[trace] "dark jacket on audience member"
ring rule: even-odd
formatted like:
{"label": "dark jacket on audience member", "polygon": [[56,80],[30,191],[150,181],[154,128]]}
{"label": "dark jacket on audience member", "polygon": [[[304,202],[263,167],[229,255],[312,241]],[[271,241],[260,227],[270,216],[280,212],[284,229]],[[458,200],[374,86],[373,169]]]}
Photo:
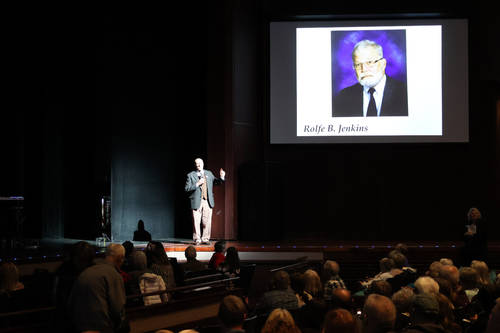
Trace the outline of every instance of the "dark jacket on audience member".
{"label": "dark jacket on audience member", "polygon": [[258,307],[262,312],[269,313],[273,310],[277,308],[281,308],[289,310],[294,310],[298,308],[298,301],[296,296],[293,290],[289,288],[285,290],[272,290],[265,293],[264,294],[260,303]]}
{"label": "dark jacket on audience member", "polygon": [[126,300],[124,284],[123,280],[117,268],[112,263],[102,263],[88,268],[81,273],[75,283],[69,298],[69,308],[72,318],[74,329],[78,332],[93,330],[108,332],[115,332],[120,330],[126,324],[125,315],[125,304]]}
{"label": "dark jacket on audience member", "polygon": [[189,259],[184,263],[180,264],[180,266],[184,273],[190,272],[194,272],[203,271],[207,269],[207,265],[204,263],[196,259]]}

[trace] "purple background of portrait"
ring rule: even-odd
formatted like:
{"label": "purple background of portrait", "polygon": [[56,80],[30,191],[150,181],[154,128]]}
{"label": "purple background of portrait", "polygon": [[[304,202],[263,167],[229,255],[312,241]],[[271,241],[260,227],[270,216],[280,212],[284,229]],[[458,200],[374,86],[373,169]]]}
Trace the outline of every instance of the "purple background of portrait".
{"label": "purple background of portrait", "polygon": [[332,51],[332,88],[335,95],[344,88],[353,85],[357,82],[355,72],[352,66],[352,51],[356,43],[362,40],[367,39],[374,41],[383,47],[383,51],[384,57],[387,61],[386,74],[402,82],[406,82],[407,69],[406,68],[406,30],[360,30],[356,31],[332,31],[331,36],[332,41],[331,45]]}

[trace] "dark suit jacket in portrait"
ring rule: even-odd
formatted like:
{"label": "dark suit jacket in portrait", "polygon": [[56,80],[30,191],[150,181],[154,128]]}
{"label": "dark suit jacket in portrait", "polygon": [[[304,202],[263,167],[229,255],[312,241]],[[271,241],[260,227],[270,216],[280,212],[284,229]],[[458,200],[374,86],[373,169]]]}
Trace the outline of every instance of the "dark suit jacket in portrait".
{"label": "dark suit jacket in portrait", "polygon": [[[408,116],[407,88],[406,84],[397,80],[393,79],[386,75],[386,82],[380,112],[380,116]],[[358,83],[356,84],[345,88],[333,97],[332,110],[332,117],[363,117],[363,87]]]}
{"label": "dark suit jacket in portrait", "polygon": [[[200,208],[201,202],[202,190],[201,186],[195,186],[199,179],[198,175],[198,171],[191,171],[187,176],[185,187],[185,191],[189,193],[189,197],[191,205],[191,209],[196,210]],[[223,180],[214,176],[212,172],[208,170],[204,170],[206,178],[207,184],[207,199],[210,207],[213,208],[214,204],[213,185],[222,183]]]}

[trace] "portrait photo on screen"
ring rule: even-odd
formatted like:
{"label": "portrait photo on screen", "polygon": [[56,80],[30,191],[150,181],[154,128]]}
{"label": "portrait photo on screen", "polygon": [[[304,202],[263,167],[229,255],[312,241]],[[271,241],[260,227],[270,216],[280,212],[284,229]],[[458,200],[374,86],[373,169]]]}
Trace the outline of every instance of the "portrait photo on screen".
{"label": "portrait photo on screen", "polygon": [[332,103],[333,117],[392,116],[408,116],[406,65],[406,30],[372,30],[362,31],[332,31],[332,94],[333,98]]}
{"label": "portrait photo on screen", "polygon": [[[395,136],[442,135],[442,62],[441,25],[428,25],[424,26],[387,26],[296,28],[296,38],[297,125],[297,136]],[[325,128],[321,132],[316,129]]]}

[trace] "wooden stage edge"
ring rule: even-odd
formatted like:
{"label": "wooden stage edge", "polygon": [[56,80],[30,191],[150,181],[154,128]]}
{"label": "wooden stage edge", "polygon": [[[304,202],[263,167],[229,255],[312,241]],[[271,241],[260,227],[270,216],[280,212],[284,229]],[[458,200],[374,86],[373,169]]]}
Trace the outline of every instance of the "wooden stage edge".
{"label": "wooden stage edge", "polygon": [[[329,257],[335,256],[356,258],[357,256],[378,257],[394,249],[396,243],[403,243],[408,247],[408,257],[417,256],[422,252],[429,255],[436,254],[457,253],[463,245],[463,241],[350,241],[332,240],[328,241],[322,240],[248,241],[226,240],[226,247],[234,247],[238,250],[241,261],[292,261],[306,256],[308,260],[323,260]],[[31,261],[37,258],[45,260],[62,260],[67,247],[81,240],[64,238],[55,239],[45,238],[46,239],[30,240],[31,243],[36,245],[19,250],[13,249],[2,251],[1,260],[7,260],[17,258],[13,261]],[[158,239],[163,245],[169,257],[175,257],[179,261],[185,261],[184,251],[190,245],[194,245],[191,239],[170,238],[168,239]],[[215,239],[208,244],[195,245],[197,252],[197,258],[202,261],[209,260],[214,251]],[[490,258],[494,255],[500,257],[500,241],[495,240],[488,243]],[[85,240],[97,248],[102,253],[109,242],[101,242]],[[148,242],[132,242],[137,249],[144,249]],[[113,241],[113,243],[123,243],[123,241]]]}
{"label": "wooden stage edge", "polygon": [[[226,248],[232,246],[236,248],[242,261],[291,261],[305,257],[310,261],[321,261],[333,257],[354,257],[358,256],[367,257],[383,257],[383,254],[393,250],[397,243],[403,243],[408,247],[408,257],[418,256],[419,253],[424,253],[428,256],[433,254],[437,255],[456,254],[463,245],[462,241],[336,241],[301,240],[295,241],[268,241],[264,242],[246,241],[236,241],[226,241]],[[211,241],[209,245],[195,245],[190,241],[183,240],[178,242],[174,241],[163,241],[162,243],[169,257],[176,257],[178,261],[185,261],[184,251],[190,245],[194,245],[197,251],[197,258],[202,261],[209,260],[213,253],[215,241]],[[488,243],[489,252],[500,255],[500,240]],[[148,243],[135,243],[135,248],[143,248]]]}

